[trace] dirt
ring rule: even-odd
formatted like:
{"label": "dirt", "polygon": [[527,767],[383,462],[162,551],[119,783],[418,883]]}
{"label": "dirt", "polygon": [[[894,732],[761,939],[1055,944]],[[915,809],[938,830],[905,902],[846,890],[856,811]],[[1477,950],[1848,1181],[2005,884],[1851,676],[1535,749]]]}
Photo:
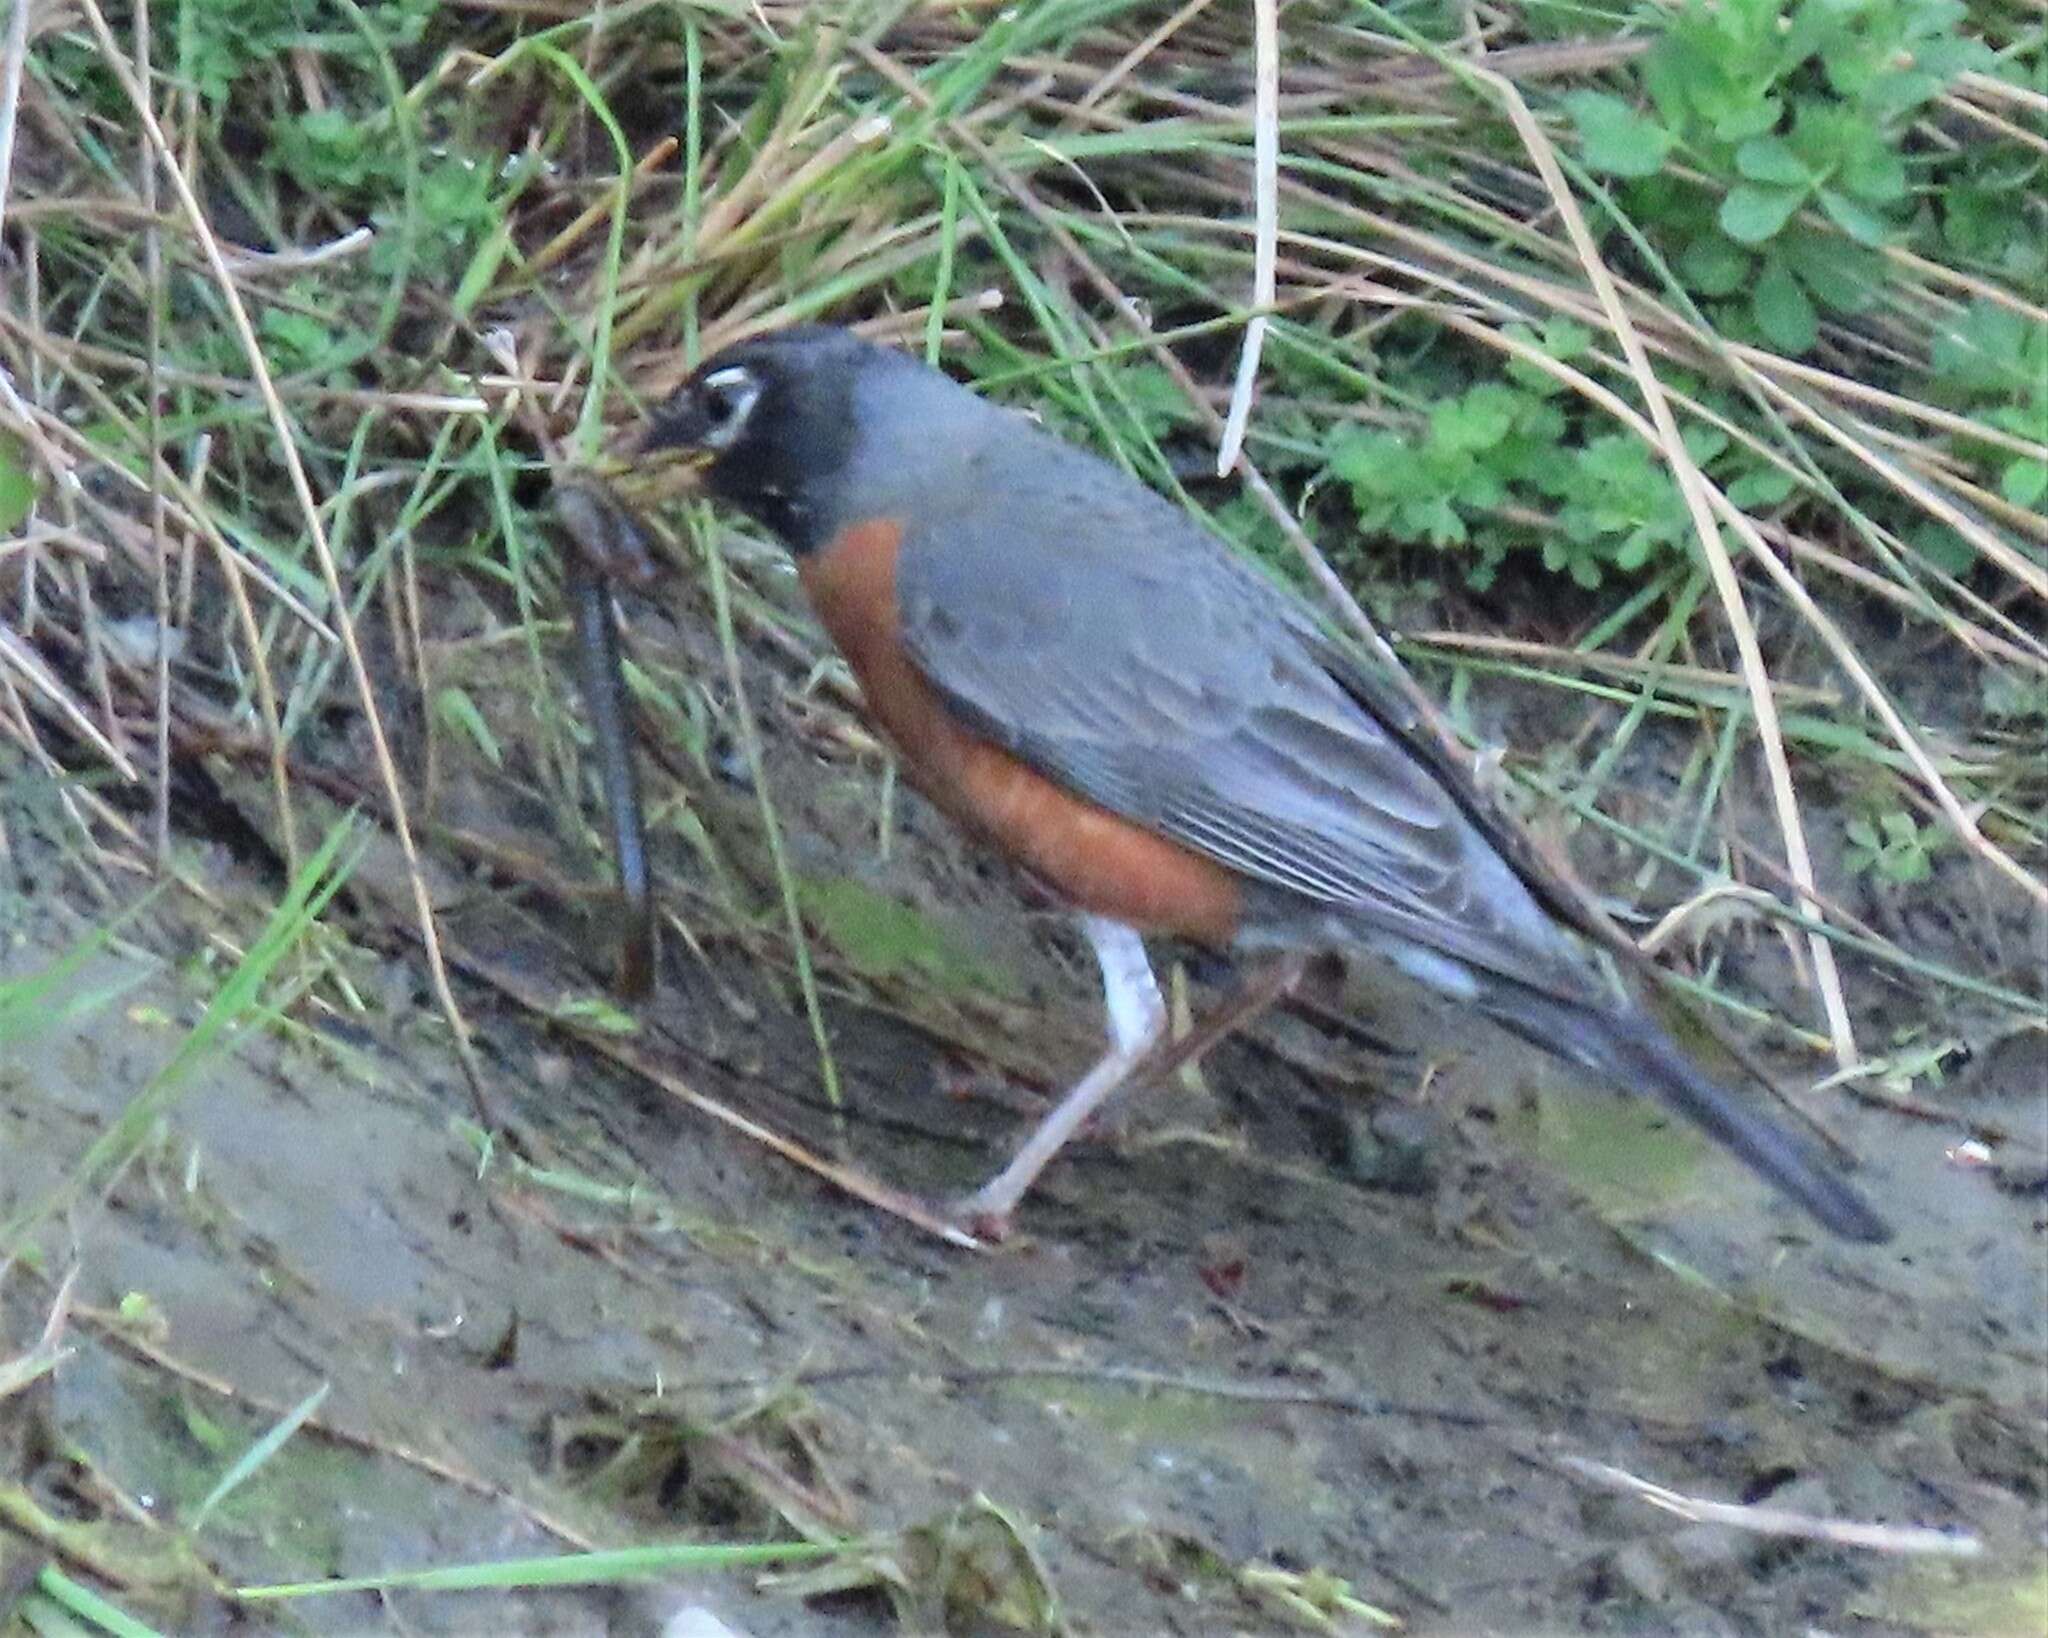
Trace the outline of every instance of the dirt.
{"label": "dirt", "polygon": [[[1297,1011],[1211,1053],[1198,1078],[1138,1100],[1125,1133],[1057,1163],[1002,1247],[964,1251],[827,1183],[611,1060],[595,1010],[560,1023],[541,1004],[600,998],[617,919],[573,886],[601,879],[593,813],[555,797],[566,734],[467,591],[438,604],[430,655],[484,707],[508,752],[497,766],[443,734],[427,853],[488,1093],[518,1136],[483,1154],[385,840],[364,859],[304,960],[308,993],[280,1016],[248,1018],[184,1085],[111,1188],[60,1200],[0,1289],[0,1361],[24,1351],[76,1269],[62,1365],[6,1407],[0,1482],[85,1534],[33,1547],[169,1631],[650,1633],[693,1604],[751,1635],[1064,1627],[1076,1633],[1316,1631],[1284,1595],[1325,1602],[1332,1631],[1371,1630],[1330,1601],[1336,1580],[1416,1633],[2041,1631],[2043,1416],[2048,1410],[2042,1035],[1987,1053],[1919,1118],[1829,1090],[1807,1104],[1855,1154],[1899,1237],[1874,1250],[1826,1241],[1731,1164],[1632,1104],[1568,1088],[1528,1054],[1354,979],[1341,1029]],[[899,794],[882,857],[883,768],[836,696],[776,641],[770,578],[745,669],[791,863],[805,889],[845,1114],[826,1107],[716,642],[693,594],[634,613],[636,653],[683,709],[650,792],[668,912],[663,987],[626,1040],[681,1086],[894,1186],[938,1198],[987,1172],[1038,1097],[1087,1060],[1098,1024],[1088,974],[1058,923]],[[68,975],[0,1050],[0,1215],[43,1203],[173,1055],[281,889],[262,764],[213,757],[179,803],[181,857],[216,900],[162,893]],[[626,1588],[356,1593],[257,1605],[227,1589],[656,1540],[790,1538],[870,1539],[819,1593],[798,1568],[669,1575]],[[1,762],[0,984],[50,969],[138,894],[123,876],[99,899],[46,779]],[[1600,1462],[1693,1496],[1974,1534],[1976,1559],[1900,1555],[1693,1524],[1570,1470],[1568,1457]],[[338,775],[365,766],[355,726],[306,735],[301,835],[320,834]],[[314,1418],[194,1528],[199,1503],[249,1442],[325,1384]],[[1781,949],[1737,935],[1723,952],[1768,980]],[[1958,1146],[1990,1131],[1997,1167]]]}

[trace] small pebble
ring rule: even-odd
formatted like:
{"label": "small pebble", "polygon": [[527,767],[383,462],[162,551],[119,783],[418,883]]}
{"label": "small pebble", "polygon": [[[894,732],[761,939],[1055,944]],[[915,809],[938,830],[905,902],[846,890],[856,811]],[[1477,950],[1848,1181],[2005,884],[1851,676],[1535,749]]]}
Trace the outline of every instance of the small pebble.
{"label": "small pebble", "polygon": [[1437,1121],[1429,1112],[1398,1102],[1374,1110],[1366,1123],[1352,1122],[1349,1131],[1348,1169],[1359,1182],[1400,1195],[1423,1195],[1435,1188],[1436,1154],[1440,1133]]}
{"label": "small pebble", "polygon": [[723,1621],[703,1606],[688,1606],[676,1612],[662,1628],[661,1638],[747,1638],[744,1634]]}
{"label": "small pebble", "polygon": [[1663,1555],[1651,1543],[1639,1541],[1621,1549],[1613,1555],[1610,1566],[1612,1575],[1640,1600],[1650,1603],[1664,1603],[1671,1595],[1671,1576]]}
{"label": "small pebble", "polygon": [[1751,1541],[1744,1533],[1726,1525],[1710,1523],[1696,1523],[1674,1532],[1668,1540],[1667,1547],[1674,1560],[1688,1572],[1714,1571],[1730,1568],[1743,1560]]}

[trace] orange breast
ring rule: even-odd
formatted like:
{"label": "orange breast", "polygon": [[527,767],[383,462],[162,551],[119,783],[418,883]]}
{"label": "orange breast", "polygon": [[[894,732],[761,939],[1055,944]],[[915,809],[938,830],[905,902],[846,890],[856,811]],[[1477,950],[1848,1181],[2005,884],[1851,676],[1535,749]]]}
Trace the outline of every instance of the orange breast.
{"label": "orange breast", "polygon": [[870,712],[897,749],[907,775],[947,814],[1001,848],[1079,908],[1149,931],[1175,933],[1220,947],[1236,932],[1241,908],[1238,882],[1222,866],[1060,787],[1014,756],[964,728],[908,658],[901,642],[894,572],[903,529],[896,520],[880,520],[851,528],[799,561],[799,574],[814,609],[860,681]]}

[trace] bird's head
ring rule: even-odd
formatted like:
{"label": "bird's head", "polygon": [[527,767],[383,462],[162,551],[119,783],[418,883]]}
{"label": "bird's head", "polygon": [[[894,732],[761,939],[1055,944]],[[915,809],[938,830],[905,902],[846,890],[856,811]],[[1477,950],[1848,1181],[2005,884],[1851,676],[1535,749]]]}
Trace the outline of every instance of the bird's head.
{"label": "bird's head", "polygon": [[798,554],[818,544],[831,527],[833,497],[845,478],[856,447],[856,382],[862,372],[896,356],[840,328],[805,326],[769,333],[736,343],[706,360],[652,416],[639,448],[643,457],[674,451],[700,468],[705,489],[771,528]]}

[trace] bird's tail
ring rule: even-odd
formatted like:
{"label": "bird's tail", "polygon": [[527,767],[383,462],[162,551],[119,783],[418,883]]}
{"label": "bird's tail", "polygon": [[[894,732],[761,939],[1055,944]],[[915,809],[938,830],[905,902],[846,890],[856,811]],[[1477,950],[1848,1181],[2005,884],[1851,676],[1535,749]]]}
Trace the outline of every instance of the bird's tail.
{"label": "bird's tail", "polygon": [[1871,1244],[1890,1239],[1891,1229],[1830,1162],[1818,1156],[1813,1146],[1721,1086],[1694,1064],[1648,1014],[1624,1002],[1603,1011],[1516,986],[1490,992],[1480,1004],[1501,1026],[1546,1052],[1594,1071],[1624,1091],[1652,1094],[1700,1127],[1836,1235]]}

